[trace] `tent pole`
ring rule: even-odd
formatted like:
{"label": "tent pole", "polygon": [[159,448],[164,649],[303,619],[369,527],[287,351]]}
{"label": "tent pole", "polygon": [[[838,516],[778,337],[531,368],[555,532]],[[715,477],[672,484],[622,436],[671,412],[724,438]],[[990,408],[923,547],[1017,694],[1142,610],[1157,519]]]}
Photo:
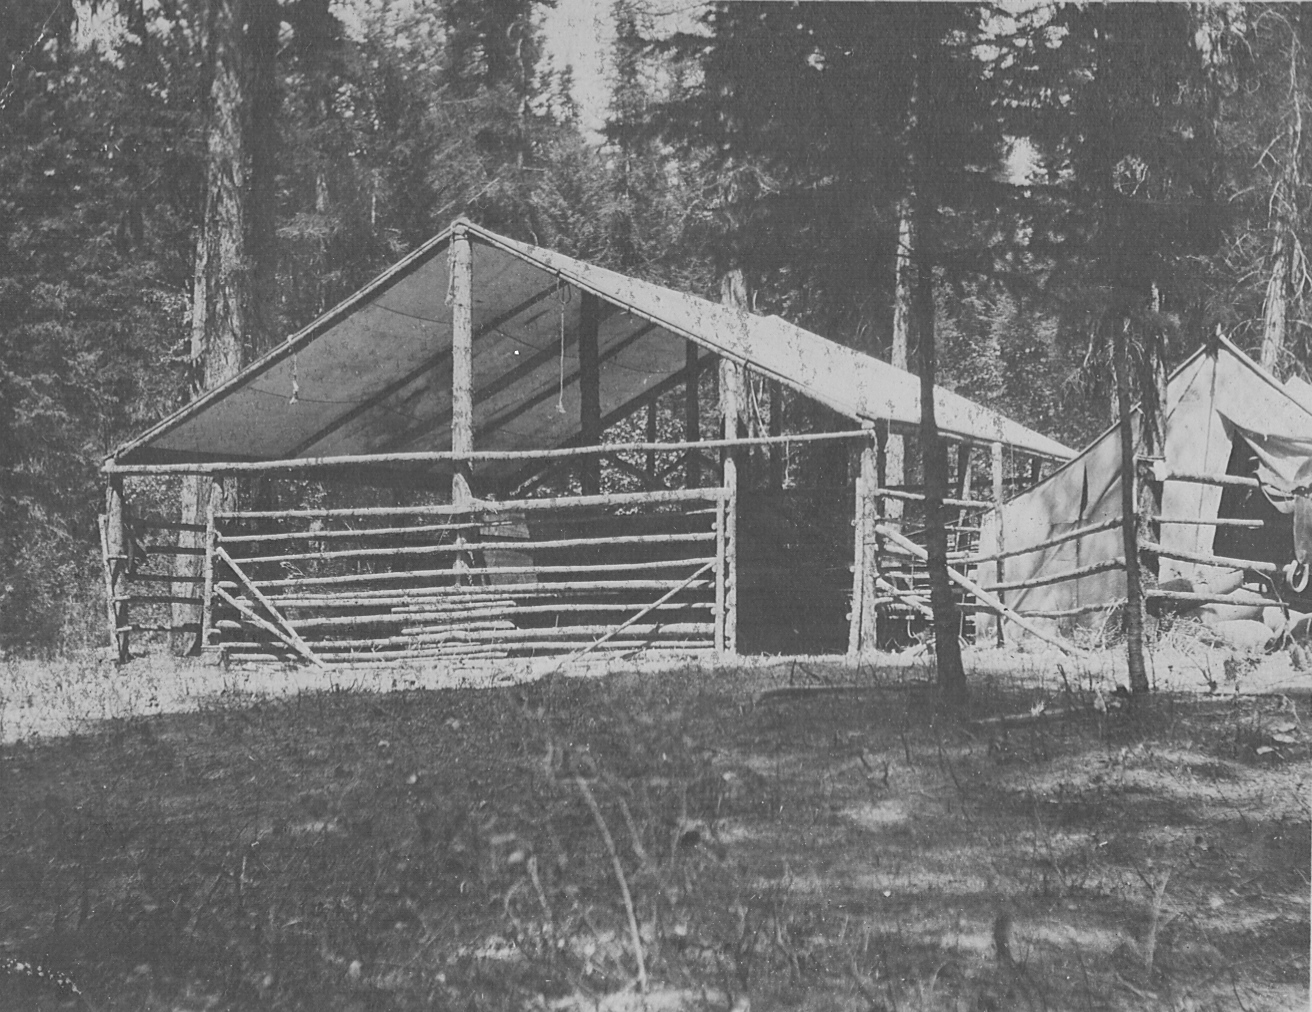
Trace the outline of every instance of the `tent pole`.
{"label": "tent pole", "polygon": [[[996,441],[991,444],[991,457],[993,496],[998,516],[998,529],[996,550],[999,554],[1005,552],[1005,528],[1003,510],[1005,493],[1003,443]],[[999,557],[995,564],[995,583],[1005,583],[1005,560]],[[1005,637],[1003,617],[1000,613],[997,620],[997,629],[996,642],[1000,647],[1005,645]],[[998,598],[1000,602],[1005,603],[1003,596],[999,593]]]}

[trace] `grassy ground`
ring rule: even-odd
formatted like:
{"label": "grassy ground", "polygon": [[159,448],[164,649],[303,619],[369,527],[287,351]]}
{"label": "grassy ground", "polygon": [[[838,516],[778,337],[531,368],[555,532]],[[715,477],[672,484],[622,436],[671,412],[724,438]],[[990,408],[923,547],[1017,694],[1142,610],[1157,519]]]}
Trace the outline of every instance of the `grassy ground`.
{"label": "grassy ground", "polygon": [[926,687],[862,672],[863,692],[822,691],[853,673],[806,664],[792,678],[822,690],[767,695],[738,671],[625,674],[484,690],[304,694],[276,702],[235,699],[191,713],[111,720],[92,733],[9,744],[0,751],[0,956],[66,973],[80,991],[17,971],[0,975],[0,1008],[191,1009],[729,1009],[1035,1009],[1304,1009],[1308,1007],[1310,755],[1305,698],[1160,695],[1132,710],[1077,684],[1049,693],[977,683],[969,724],[940,716]]}

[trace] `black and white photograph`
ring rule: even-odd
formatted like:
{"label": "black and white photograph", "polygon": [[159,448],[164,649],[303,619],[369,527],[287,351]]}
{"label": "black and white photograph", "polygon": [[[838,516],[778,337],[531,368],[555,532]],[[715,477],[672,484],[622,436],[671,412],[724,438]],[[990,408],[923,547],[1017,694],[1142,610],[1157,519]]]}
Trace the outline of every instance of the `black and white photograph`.
{"label": "black and white photograph", "polygon": [[843,0],[0,0],[0,1012],[1304,1012],[1312,987],[1312,3]]}

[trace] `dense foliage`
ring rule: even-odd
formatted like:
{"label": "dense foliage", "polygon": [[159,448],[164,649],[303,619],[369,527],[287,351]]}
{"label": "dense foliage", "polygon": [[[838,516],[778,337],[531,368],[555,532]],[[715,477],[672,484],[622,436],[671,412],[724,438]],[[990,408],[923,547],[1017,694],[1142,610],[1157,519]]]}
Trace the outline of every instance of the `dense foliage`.
{"label": "dense foliage", "polygon": [[[1308,196],[1302,121],[1308,90],[1307,17],[1300,5],[1055,5],[1011,15],[990,5],[708,4],[695,30],[665,34],[643,0],[614,0],[610,122],[600,145],[580,128],[570,69],[550,66],[540,26],[544,0],[444,0],[428,5],[250,0],[277,21],[261,72],[252,74],[250,198],[265,209],[250,224],[254,311],[243,354],[246,359],[317,314],[462,212],[504,232],[685,289],[711,293],[724,270],[743,269],[758,311],[776,312],[830,337],[887,357],[892,341],[898,223],[914,208],[919,253],[931,276],[940,381],[1073,444],[1108,420],[1106,335],[1119,326],[1178,360],[1218,325],[1285,375],[1305,373]],[[104,451],[188,398],[196,368],[190,336],[197,238],[206,204],[206,140],[211,111],[213,0],[125,0],[117,7],[34,0],[0,0],[0,425],[0,649],[76,647],[98,635],[97,464]]]}

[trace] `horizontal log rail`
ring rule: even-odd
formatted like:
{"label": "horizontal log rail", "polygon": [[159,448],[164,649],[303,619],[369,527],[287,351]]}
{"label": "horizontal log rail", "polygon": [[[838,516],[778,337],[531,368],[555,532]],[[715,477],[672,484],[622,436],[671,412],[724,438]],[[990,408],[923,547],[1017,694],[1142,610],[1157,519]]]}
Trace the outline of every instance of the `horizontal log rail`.
{"label": "horizontal log rail", "polygon": [[[874,497],[913,502],[923,502],[926,497],[923,493],[919,493],[887,488],[875,488],[869,494]],[[943,505],[952,507],[990,509],[998,504],[989,501],[947,498],[942,499]]]}
{"label": "horizontal log rail", "polygon": [[[620,563],[576,564],[466,568],[459,573],[464,579],[496,575],[571,574],[648,571],[685,568],[714,561],[713,557],[691,557],[682,559],[640,561]],[[355,583],[372,583],[404,580],[442,578],[455,579],[456,571],[450,568],[324,576],[309,576],[259,580],[252,581],[261,588],[341,585]],[[497,585],[476,586],[480,589],[491,589]]]}
{"label": "horizontal log rail", "polygon": [[1126,600],[1122,598],[1113,601],[1061,609],[1027,609],[1018,610],[1018,614],[1028,618],[1043,618],[1052,619],[1074,617],[1111,610],[1126,605]]}
{"label": "horizontal log rail", "polygon": [[1200,518],[1173,518],[1161,516],[1153,516],[1151,521],[1162,524],[1197,526],[1208,526],[1229,527],[1251,529],[1261,529],[1265,527],[1265,521],[1259,519],[1221,518],[1206,519]]}
{"label": "horizontal log rail", "polygon": [[183,623],[179,624],[165,623],[129,623],[116,628],[115,633],[140,632],[200,632],[200,623]]}
{"label": "horizontal log rail", "polygon": [[[498,526],[511,526],[510,521],[496,521],[489,523],[474,522],[375,528],[361,528],[350,530],[308,530],[302,531],[231,535],[216,531],[216,539],[224,544],[283,542],[302,540],[336,539],[358,537],[383,536],[474,530]],[[504,544],[515,544],[512,540]]]}
{"label": "horizontal log rail", "polygon": [[[504,542],[470,542],[460,544],[348,549],[273,555],[233,557],[233,561],[240,564],[249,564],[356,558],[378,558],[432,554],[460,553],[465,554],[507,547]],[[517,550],[527,551],[643,544],[674,544],[715,541],[715,531],[678,534],[634,535],[588,538],[574,538],[537,541],[515,541],[512,546]]]}
{"label": "horizontal log rail", "polygon": [[[1002,601],[951,566],[946,566],[948,577],[976,598],[983,604],[1041,640],[1054,646],[1069,656],[1082,653],[1071,645],[1046,634],[1006,605]],[[874,529],[877,534],[887,537],[927,562],[928,556],[925,550],[885,524],[876,524]]]}
{"label": "horizontal log rail", "polygon": [[[483,596],[510,595],[517,597],[554,597],[563,593],[626,591],[664,591],[682,584],[682,580],[563,580],[558,583],[528,583],[476,584],[471,587],[421,587],[413,589],[396,589],[384,588],[377,591],[352,591],[340,593],[269,595],[269,601],[309,601],[313,604],[330,604],[334,601],[366,601],[372,604],[389,604],[396,601],[429,601],[436,600],[461,601]],[[699,580],[692,587],[709,587],[711,580]],[[220,587],[233,588],[237,585],[231,581],[220,581]],[[448,575],[455,570],[442,570]]]}
{"label": "horizontal log rail", "polygon": [[1140,550],[1165,558],[1196,563],[1270,574],[1279,574],[1282,567],[1275,563],[1212,555],[1213,554],[1164,547],[1159,544],[1145,541],[1140,543]]}
{"label": "horizontal log rail", "polygon": [[[633,581],[579,581],[557,584],[524,584],[489,587],[505,594],[513,594],[513,598],[497,595],[450,594],[448,588],[426,588],[410,592],[396,590],[319,595],[305,595],[291,594],[269,595],[269,600],[284,607],[347,607],[394,606],[421,603],[429,604],[438,603],[456,605],[485,600],[506,600],[557,597],[566,594],[594,594],[640,590],[665,590],[684,585],[679,580],[637,580]],[[711,580],[699,580],[690,585],[688,589],[706,589],[713,585]],[[231,591],[238,584],[223,580],[219,585]]]}
{"label": "horizontal log rail", "polygon": [[1094,534],[1121,527],[1122,521],[1120,516],[1069,531],[1036,544],[983,555],[949,555],[949,561],[962,566],[978,565],[1033,553],[1064,544]]}
{"label": "horizontal log rail", "polygon": [[217,475],[322,469],[345,466],[415,463],[442,463],[545,460],[613,454],[619,452],[631,452],[723,449],[873,438],[873,430],[859,429],[836,432],[788,434],[783,435],[666,443],[654,442],[632,442],[546,449],[497,451],[491,450],[465,452],[445,451],[425,451],[346,455],[261,461],[142,464],[120,464],[111,460],[102,464],[102,473],[119,475],[200,474]]}
{"label": "horizontal log rail", "polygon": [[1111,559],[1072,569],[1021,580],[992,584],[987,589],[993,593],[1028,589],[1071,581],[1104,572],[1125,569],[1125,557]]}
{"label": "horizontal log rail", "polygon": [[120,578],[131,582],[154,583],[172,583],[200,585],[204,583],[204,576],[183,576],[168,574],[143,573],[138,571],[123,574]]}
{"label": "horizontal log rail", "polygon": [[[356,639],[315,640],[310,642],[313,647],[331,647],[328,651],[316,649],[316,656],[320,657],[345,654],[362,657],[376,656],[391,650],[401,651],[428,646],[440,647],[443,642],[448,643],[443,649],[450,653],[477,652],[495,649],[495,644],[449,642],[441,639],[446,634],[426,634],[417,636],[402,636]],[[277,651],[290,660],[296,659],[295,653],[276,640],[230,641],[208,648],[225,654],[240,654],[258,651],[268,652]],[[677,649],[681,646],[699,650],[711,648],[710,641],[703,639],[654,641],[649,639],[617,639],[607,642],[610,647],[635,648],[650,644],[657,649]],[[515,651],[544,646],[554,650],[564,650],[591,643],[591,639],[571,640],[567,638],[538,641],[520,640],[510,645]]]}
{"label": "horizontal log rail", "polygon": [[1145,599],[1197,604],[1226,604],[1244,607],[1288,607],[1276,598],[1267,598],[1257,594],[1226,594],[1195,592],[1167,591],[1156,589],[1147,589],[1144,593]]}
{"label": "horizontal log rail", "polygon": [[199,606],[202,602],[201,596],[163,595],[152,594],[146,595],[125,594],[127,595],[115,595],[112,599],[114,603],[149,604],[186,604]]}
{"label": "horizontal log rail", "polygon": [[132,528],[142,530],[163,530],[185,532],[203,533],[207,530],[204,524],[182,522],[153,517],[133,518],[129,523]]}
{"label": "horizontal log rail", "polygon": [[[709,486],[696,488],[584,496],[505,500],[474,499],[462,505],[448,503],[403,507],[370,507],[269,511],[215,511],[215,520],[242,519],[316,518],[413,515],[417,516],[482,514],[494,521],[500,519],[502,514],[529,511],[636,505],[657,505],[684,502],[716,502],[725,498],[723,487]],[[490,521],[483,519],[479,526],[489,525]]]}
{"label": "horizontal log rail", "polygon": [[1219,476],[1188,472],[1169,472],[1164,480],[1188,483],[1203,484],[1225,487],[1261,488],[1264,484],[1254,477],[1227,475]]}
{"label": "horizontal log rail", "polygon": [[[486,631],[475,631],[468,634],[468,641],[494,641],[508,643],[518,643],[526,640],[557,641],[563,638],[602,635],[608,633],[616,627],[612,624],[588,625],[581,624],[547,628]],[[629,626],[625,631],[635,638],[645,641],[656,636],[670,637],[700,635],[711,636],[714,631],[714,623],[687,623],[642,623]],[[465,630],[427,630],[417,626],[414,636],[422,638],[426,635],[458,639],[466,636]]]}

